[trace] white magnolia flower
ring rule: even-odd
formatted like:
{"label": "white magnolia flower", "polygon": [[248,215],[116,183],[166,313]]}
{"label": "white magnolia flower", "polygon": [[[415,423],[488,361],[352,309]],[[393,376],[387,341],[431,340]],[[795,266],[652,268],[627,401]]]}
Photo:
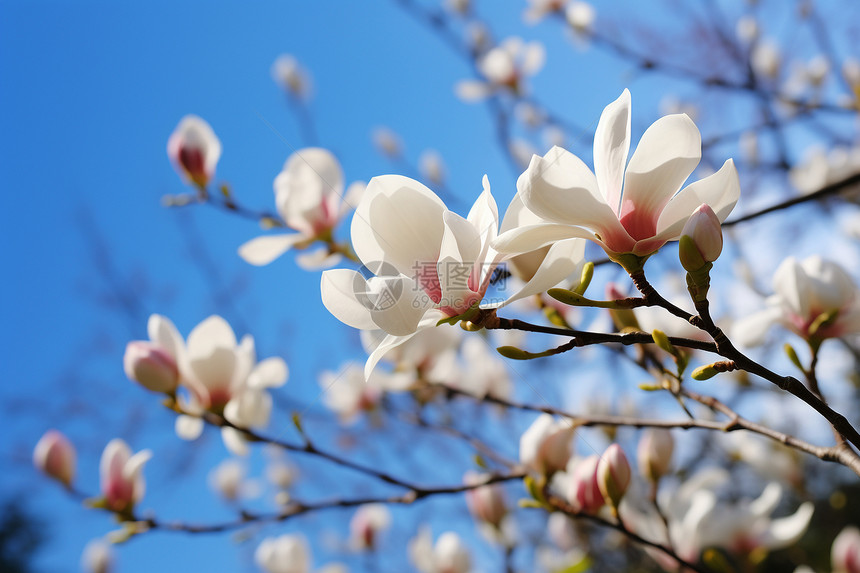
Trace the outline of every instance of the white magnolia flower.
{"label": "white magnolia flower", "polygon": [[[669,524],[668,533],[661,519],[652,508],[643,511],[625,502],[620,512],[628,526],[645,538],[661,543],[671,542],[679,557],[696,562],[702,550],[713,547],[746,554],[758,548],[777,550],[794,544],[802,537],[809,525],[814,509],[813,502],[802,503],[794,514],[780,518],[771,518],[782,496],[782,487],[776,482],[769,483],[758,499],[733,502],[719,498],[718,491],[731,482],[730,474],[722,469],[708,469],[700,472],[685,482],[675,491],[663,490],[660,502]],[[668,565],[666,556],[650,552],[661,563]]]}
{"label": "white magnolia flower", "polygon": [[428,528],[423,527],[415,538],[409,542],[408,551],[411,562],[420,573],[468,573],[471,569],[471,559],[469,551],[459,536],[455,533],[450,531],[442,534],[433,546],[432,534]]}
{"label": "white magnolia flower", "polygon": [[230,501],[234,501],[238,499],[241,492],[243,481],[245,477],[245,467],[239,460],[233,459],[228,459],[223,461],[210,472],[209,477],[209,486],[224,499]]}
{"label": "white magnolia flower", "polygon": [[478,62],[478,69],[484,80],[464,80],[458,83],[455,90],[458,96],[465,101],[475,101],[484,99],[500,90],[506,90],[518,94],[523,92],[525,78],[535,75],[543,66],[545,58],[544,46],[538,42],[526,42],[518,37],[509,37],[483,55]]}
{"label": "white magnolia flower", "polygon": [[[490,245],[498,230],[498,210],[485,176],[483,182],[484,190],[465,218],[451,212],[435,194],[419,182],[401,176],[387,175],[372,179],[353,219],[351,233],[353,246],[365,269],[374,274],[368,280],[358,271],[342,269],[323,272],[321,284],[322,300],[327,309],[342,322],[363,330],[381,329],[388,334],[370,355],[365,370],[368,376],[383,354],[406,341],[418,331],[435,326],[440,319],[459,316],[482,302],[496,267],[502,258]],[[535,278],[507,299],[485,302],[482,308],[499,308],[518,299],[545,291],[569,274],[578,261],[568,261],[566,265],[547,265],[549,271],[536,274]]]}
{"label": "white magnolia flower", "polygon": [[[182,385],[190,391],[188,400],[180,399],[181,408],[191,415],[178,416],[176,425],[177,433],[181,438],[192,440],[198,438],[204,426],[199,414],[206,410],[221,414],[231,423],[239,427],[262,428],[268,424],[273,401],[267,389],[282,386],[288,378],[287,364],[280,358],[269,358],[257,363],[253,337],[246,334],[238,344],[231,326],[221,316],[213,315],[195,327],[189,335],[184,350],[180,355],[180,370],[182,377]],[[242,434],[232,428],[226,427],[221,430],[225,444],[234,454],[243,455],[248,450]]]}
{"label": "white magnolia flower", "polygon": [[627,254],[642,258],[651,255],[667,242],[678,238],[688,218],[702,204],[708,204],[723,222],[739,198],[738,176],[732,160],[728,160],[718,172],[679,190],[701,159],[701,139],[698,129],[686,115],[672,115],[661,118],[646,131],[628,165],[627,158],[630,145],[630,94],[626,89],[621,96],[604,110],[596,130],[594,145],[594,173],[575,155],[556,146],[543,157],[534,156],[528,169],[518,180],[518,193],[527,208],[542,218],[543,222],[509,230],[492,243],[501,252],[516,254],[532,251],[564,239],[582,237],[598,243],[612,258]]}
{"label": "white magnolia flower", "polygon": [[549,475],[557,471],[564,469],[572,454],[571,443],[575,429],[570,420],[558,420],[549,414],[542,414],[532,424],[520,438],[520,462],[539,474]]}
{"label": "white magnolia flower", "polygon": [[[478,521],[489,524],[498,528],[507,514],[507,509],[503,487],[497,483],[466,490],[465,495],[468,508],[472,516]],[[464,476],[464,483],[471,485],[484,483],[490,474],[483,474],[469,470]]]}
{"label": "white magnolia flower", "polygon": [[318,381],[323,394],[323,401],[328,408],[337,414],[343,423],[350,423],[355,421],[360,413],[375,410],[384,393],[384,389],[380,381],[385,375],[375,370],[367,380],[365,378],[362,366],[351,362],[338,372],[325,371],[320,375]]}
{"label": "white magnolia flower", "polygon": [[752,67],[758,76],[770,79],[776,79],[779,75],[782,62],[782,56],[778,44],[771,40],[767,40],[757,43],[754,47],[750,58]]}
{"label": "white magnolia flower", "polygon": [[[437,383],[455,386],[460,377],[456,354],[463,338],[461,329],[445,328],[428,328],[418,332],[411,338],[385,352],[380,360],[392,366],[392,371],[380,377],[375,370],[368,379],[391,393],[414,389],[425,383]],[[367,330],[361,332],[361,338],[364,349],[369,354],[373,353],[388,335],[380,330]]]}
{"label": "white magnolia flower", "polygon": [[254,558],[257,565],[267,573],[311,573],[311,555],[306,541],[303,536],[286,534],[279,537],[269,537],[264,539],[256,549]]}
{"label": "white magnolia flower", "polygon": [[479,336],[471,336],[464,339],[461,348],[463,363],[462,372],[454,382],[450,385],[478,398],[489,396],[496,398],[505,399],[510,398],[513,388],[506,365],[500,358],[488,341]]}
{"label": "white magnolia flower", "polygon": [[115,559],[111,544],[102,539],[97,539],[90,541],[85,547],[81,559],[81,569],[87,573],[110,573],[114,568]]}
{"label": "white magnolia flower", "polygon": [[827,338],[839,337],[860,332],[860,297],[852,277],[839,265],[815,255],[799,262],[793,257],[789,257],[781,263],[774,274],[773,285],[775,293],[766,300],[767,308],[760,312],[735,321],[732,331],[734,339],[740,344],[752,346],[762,343],[767,332],[771,325],[778,323],[813,343],[818,343]]}
{"label": "white magnolia flower", "polygon": [[211,127],[206,121],[195,115],[186,115],[180,122],[168,140],[167,152],[178,173],[188,182],[204,188],[214,176],[216,166],[221,154],[221,144]]}
{"label": "white magnolia flower", "polygon": [[356,550],[372,550],[377,546],[379,535],[391,526],[391,513],[385,505],[376,503],[363,505],[359,507],[350,522],[350,545]]}
{"label": "white magnolia flower", "polygon": [[330,244],[314,252],[297,257],[297,261],[303,268],[310,269],[329,267],[340,261],[341,255],[332,248],[332,232],[346,214],[357,204],[364,189],[364,184],[360,182],[353,183],[345,190],[343,173],[339,163],[332,153],[322,148],[306,148],[291,154],[273,183],[278,213],[289,228],[297,233],[262,236],[247,242],[239,248],[239,255],[250,264],[266,265],[291,248],[304,249],[319,239]]}
{"label": "white magnolia flower", "polygon": [[271,68],[271,75],[273,80],[289,95],[300,98],[306,98],[310,96],[312,86],[310,77],[308,73],[300,64],[294,56],[287,54],[282,54],[276,59]]}
{"label": "white magnolia flower", "polygon": [[133,455],[127,444],[122,439],[113,439],[106,447],[103,452],[100,463],[101,492],[108,509],[117,512],[130,512],[133,508],[142,498],[145,492],[145,482],[142,472],[144,464],[151,458],[152,453],[148,450],[143,450]]}
{"label": "white magnolia flower", "polygon": [[579,34],[586,34],[590,32],[593,26],[596,16],[595,9],[590,3],[579,0],[574,0],[567,4],[565,11],[565,16],[568,23],[574,31]]}

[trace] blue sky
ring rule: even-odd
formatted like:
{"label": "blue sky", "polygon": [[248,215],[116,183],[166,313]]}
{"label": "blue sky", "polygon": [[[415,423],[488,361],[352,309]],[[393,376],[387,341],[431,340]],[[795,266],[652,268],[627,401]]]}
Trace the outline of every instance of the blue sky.
{"label": "blue sky", "polygon": [[[157,453],[150,466],[151,504],[167,517],[204,520],[230,516],[208,493],[204,475],[225,454],[216,435],[190,447],[173,437],[171,416],[159,410],[156,400],[124,379],[120,357],[128,339],[145,337],[145,318],[154,311],[170,316],[184,334],[212,312],[224,315],[239,333],[254,334],[260,357],[280,355],[288,361],[292,376],[281,397],[288,408],[320,413],[316,373],[359,355],[358,335],[340,326],[319,303],[318,275],[299,270],[288,256],[265,268],[250,268],[235,255],[237,246],[260,233],[256,225],[204,207],[169,211],[160,205],[161,196],[186,190],[166,158],[166,139],[183,114],[196,113],[209,121],[224,145],[217,179],[228,181],[242,204],[271,209],[273,180],[289,153],[305,145],[281,93],[270,78],[269,67],[279,53],[293,53],[314,76],[311,109],[322,144],[338,154],[349,181],[398,170],[372,149],[370,135],[373,127],[386,125],[400,133],[412,163],[425,147],[439,150],[447,162],[451,187],[466,205],[479,193],[481,176],[487,172],[500,205],[506,205],[514,191],[514,177],[493,139],[491,118],[483,107],[457,101],[452,86],[471,69],[433,34],[389,1],[258,1],[251,4],[220,2],[3,2],[0,23],[0,102],[0,173],[5,190],[0,222],[7,279],[0,284],[5,327],[0,342],[5,379],[1,391],[7,430],[0,446],[5,466],[16,468],[0,477],[3,496],[22,496],[50,526],[50,539],[38,561],[48,571],[67,571],[78,559],[84,542],[111,529],[106,516],[82,510],[29,468],[29,450],[47,427],[61,428],[81,443],[79,485],[95,492],[99,450],[115,435],[127,438],[134,449],[152,447]],[[534,81],[535,89],[565,115],[592,127],[604,106],[632,83],[635,124],[646,125],[656,116],[656,103],[676,83],[635,79],[611,57],[580,52],[550,23],[530,30],[519,24],[523,2],[492,0],[492,21],[500,38],[514,32],[547,41],[548,66]],[[182,570],[244,570],[252,546],[236,552],[219,537],[194,539],[156,534],[121,548],[120,571]],[[343,514],[321,517],[322,526],[341,527]],[[190,475],[175,478],[188,463]]]}

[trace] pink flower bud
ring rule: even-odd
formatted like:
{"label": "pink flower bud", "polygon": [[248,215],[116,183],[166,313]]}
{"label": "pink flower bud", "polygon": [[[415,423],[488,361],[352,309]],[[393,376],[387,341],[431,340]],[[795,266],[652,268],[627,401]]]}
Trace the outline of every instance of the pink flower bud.
{"label": "pink flower bud", "polygon": [[[465,491],[467,505],[471,514],[475,519],[498,527],[507,513],[504,492],[501,486],[497,484],[490,484]],[[464,482],[470,485],[482,483],[487,475],[469,471],[464,477]]]}
{"label": "pink flower bud", "polygon": [[568,500],[578,511],[586,513],[596,513],[605,503],[604,498],[598,483],[598,468],[600,459],[596,454],[583,459],[571,462],[574,466],[571,472],[568,493]]}
{"label": "pink flower bud", "polygon": [[376,545],[379,534],[390,527],[391,521],[391,516],[388,508],[381,504],[368,504],[360,507],[354,515],[350,523],[351,544],[354,548],[359,550],[366,549],[372,550]]}
{"label": "pink flower bud", "polygon": [[133,455],[127,444],[122,439],[114,439],[106,447],[102,455],[100,465],[101,489],[107,508],[113,511],[123,513],[131,511],[136,503],[142,498],[145,490],[145,483],[142,474],[143,465],[150,459],[152,453],[148,450],[144,450]]}
{"label": "pink flower bud", "polygon": [[124,357],[124,369],[128,378],[137,382],[149,390],[156,392],[171,393],[175,391],[179,381],[179,371],[175,360],[170,354],[154,343],[146,341],[131,341],[127,346]]}
{"label": "pink flower bud", "polygon": [[61,482],[67,486],[71,485],[76,469],[76,452],[70,441],[61,433],[55,430],[50,430],[41,437],[34,450],[33,459],[35,467],[47,475]]}
{"label": "pink flower bud", "polygon": [[607,503],[610,503],[613,507],[617,507],[626,492],[631,480],[631,469],[628,461],[621,447],[613,443],[604,453],[599,462],[597,470],[597,478],[599,489]]}
{"label": "pink flower bud", "polygon": [[183,118],[168,140],[168,155],[178,172],[190,182],[201,188],[205,187],[214,176],[215,168],[221,153],[221,144],[211,127],[206,121],[196,115],[188,115]]}
{"label": "pink flower bud", "polygon": [[534,422],[522,436],[520,442],[520,461],[537,473],[549,475],[564,468],[571,455],[571,442],[574,432],[574,428],[569,420],[557,420],[549,414],[543,414]]}
{"label": "pink flower bud", "polygon": [[682,231],[679,249],[679,254],[682,265],[687,271],[692,272],[698,270],[707,263],[714,262],[719,256],[722,250],[723,242],[720,220],[708,204],[701,204],[693,213],[687,221]]}
{"label": "pink flower bud", "polygon": [[835,573],[860,573],[860,531],[857,527],[849,526],[843,529],[837,536],[834,541],[831,550],[831,555],[832,567]]}
{"label": "pink flower bud", "polygon": [[648,480],[655,482],[668,472],[672,457],[674,446],[674,441],[669,430],[658,428],[653,428],[645,431],[640,440],[637,451],[638,465],[641,474]]}

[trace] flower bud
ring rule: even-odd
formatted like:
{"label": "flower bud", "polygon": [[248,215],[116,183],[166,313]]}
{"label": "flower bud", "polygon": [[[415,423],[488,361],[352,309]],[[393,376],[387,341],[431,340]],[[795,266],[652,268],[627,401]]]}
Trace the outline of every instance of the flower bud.
{"label": "flower bud", "polygon": [[360,507],[354,515],[350,523],[351,545],[356,549],[366,549],[370,550],[374,549],[377,543],[378,535],[389,527],[391,522],[391,516],[389,510],[383,504],[368,504]]}
{"label": "flower bud", "polygon": [[35,467],[47,475],[61,482],[66,486],[70,486],[76,470],[76,453],[73,445],[63,434],[55,430],[48,430],[39,441],[34,449],[33,458]]}
{"label": "flower bud", "polygon": [[621,447],[613,443],[604,453],[599,462],[597,470],[597,480],[599,488],[606,502],[617,508],[630,483],[631,477],[631,469],[628,461]]}
{"label": "flower bud", "polygon": [[574,432],[574,428],[569,420],[557,420],[549,414],[543,414],[536,420],[522,436],[520,442],[520,461],[534,471],[544,475],[550,475],[564,468],[571,455],[571,442]]}
{"label": "flower bud", "polygon": [[843,529],[837,536],[834,541],[831,550],[831,563],[834,573],[860,573],[860,531],[857,527],[849,526]]}
{"label": "flower bud", "polygon": [[96,539],[87,544],[82,555],[81,562],[81,568],[87,573],[108,573],[114,569],[114,558],[110,543],[100,539]]}
{"label": "flower bud", "polygon": [[130,513],[134,506],[143,496],[145,489],[145,484],[142,472],[143,466],[151,456],[150,450],[144,450],[133,455],[127,444],[122,439],[114,439],[106,447],[102,455],[100,465],[101,489],[105,504],[108,509],[121,513]]}
{"label": "flower bud", "polygon": [[719,219],[708,204],[703,204],[693,212],[682,230],[679,246],[679,256],[683,267],[689,272],[694,272],[699,270],[706,264],[717,260],[722,250],[723,240]]}
{"label": "flower bud", "polygon": [[583,459],[572,460],[573,468],[569,471],[570,479],[567,492],[568,500],[578,511],[586,513],[595,513],[606,503],[598,483],[598,470],[600,459],[596,454]]}
{"label": "flower bud", "polygon": [[641,474],[647,479],[653,482],[657,481],[668,472],[671,462],[674,446],[674,441],[670,431],[662,428],[653,428],[645,431],[640,439],[637,450],[638,466]]}
{"label": "flower bud", "polygon": [[205,188],[214,175],[216,165],[221,154],[221,144],[211,127],[206,121],[195,115],[186,115],[180,122],[168,140],[168,155],[178,172],[187,180],[200,188]]}
{"label": "flower bud", "polygon": [[175,392],[179,381],[179,371],[175,360],[170,354],[154,343],[146,341],[133,341],[128,343],[123,360],[125,372],[128,378],[137,382],[149,390],[156,392],[169,393]]}
{"label": "flower bud", "polygon": [[[467,505],[471,514],[475,519],[489,524],[498,527],[507,513],[503,489],[497,483],[478,487],[465,492]],[[470,485],[482,483],[487,475],[469,471],[464,475],[464,482]]]}

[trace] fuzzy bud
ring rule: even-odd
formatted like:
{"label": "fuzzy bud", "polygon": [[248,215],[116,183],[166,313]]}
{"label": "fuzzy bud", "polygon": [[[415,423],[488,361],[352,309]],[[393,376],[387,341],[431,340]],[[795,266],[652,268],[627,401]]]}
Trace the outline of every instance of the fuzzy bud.
{"label": "fuzzy bud", "polygon": [[133,341],[128,343],[123,360],[125,373],[128,378],[137,382],[149,390],[154,392],[171,393],[175,392],[179,381],[179,373],[177,365],[173,357],[167,352],[155,344],[147,341]]}
{"label": "fuzzy bud", "polygon": [[646,479],[655,482],[668,473],[674,448],[674,441],[670,430],[658,428],[645,430],[639,442],[637,452],[638,464],[640,472]]}
{"label": "fuzzy bud", "polygon": [[67,486],[71,485],[76,469],[76,453],[73,445],[63,434],[55,430],[48,430],[39,441],[34,449],[33,458],[35,467],[47,475],[61,482]]}
{"label": "fuzzy bud", "polygon": [[621,447],[613,443],[604,453],[599,462],[597,470],[597,480],[600,491],[608,504],[617,508],[631,481],[631,469],[628,461]]}

